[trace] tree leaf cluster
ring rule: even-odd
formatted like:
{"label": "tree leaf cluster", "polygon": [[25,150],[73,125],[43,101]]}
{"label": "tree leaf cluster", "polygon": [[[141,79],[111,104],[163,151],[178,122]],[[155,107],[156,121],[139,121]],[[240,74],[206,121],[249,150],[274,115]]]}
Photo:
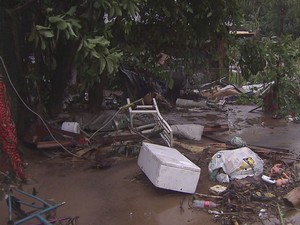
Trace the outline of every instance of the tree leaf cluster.
{"label": "tree leaf cluster", "polygon": [[288,114],[296,111],[296,112],[300,113],[300,97],[299,93],[300,87],[300,75],[299,64],[300,50],[299,52],[300,44],[300,39],[295,39],[291,36],[281,36],[283,37],[263,38],[259,41],[255,39],[244,39],[239,41],[239,58],[235,60],[238,61],[241,68],[243,78],[252,83],[260,83],[275,82],[274,86],[277,96],[274,100],[275,104],[278,106],[278,110],[282,114]]}

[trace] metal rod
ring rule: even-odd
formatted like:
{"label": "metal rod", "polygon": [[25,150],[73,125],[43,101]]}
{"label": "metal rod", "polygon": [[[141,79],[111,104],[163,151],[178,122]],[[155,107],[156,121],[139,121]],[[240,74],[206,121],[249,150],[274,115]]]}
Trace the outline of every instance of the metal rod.
{"label": "metal rod", "polygon": [[[65,202],[63,202],[58,204],[57,204],[49,207],[43,210],[28,216],[20,220],[15,222],[14,225],[18,225],[23,223],[31,219],[36,218],[40,220],[42,222],[46,221],[47,222],[41,215],[47,212],[55,209],[65,204]],[[50,223],[46,223],[46,225],[50,225]]]}

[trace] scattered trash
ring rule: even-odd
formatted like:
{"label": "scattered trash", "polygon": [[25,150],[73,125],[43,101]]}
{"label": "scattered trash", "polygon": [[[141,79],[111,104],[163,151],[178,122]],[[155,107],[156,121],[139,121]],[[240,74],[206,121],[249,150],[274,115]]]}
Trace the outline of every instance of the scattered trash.
{"label": "scattered trash", "polygon": [[258,216],[261,220],[268,219],[268,214],[266,209],[261,209],[258,215]]}
{"label": "scattered trash", "polygon": [[232,179],[241,179],[247,177],[247,176],[260,175],[263,173],[263,167],[264,163],[262,159],[254,152],[250,148],[246,147],[243,147],[238,149],[232,150],[226,150],[220,151],[213,155],[212,159],[209,164],[209,170],[210,176],[212,180],[217,180],[222,183],[227,182]]}
{"label": "scattered trash", "polygon": [[121,130],[127,128],[129,123],[129,119],[127,117],[123,116],[122,117],[113,119],[113,126],[115,130]]}
{"label": "scattered trash", "polygon": [[262,180],[263,180],[268,183],[270,184],[274,184],[277,182],[274,180],[272,180],[272,178],[268,176],[264,175],[262,175]]}
{"label": "scattered trash", "polygon": [[300,122],[300,117],[288,117],[288,120],[291,122],[295,122],[293,123],[299,124]]}
{"label": "scattered trash", "polygon": [[79,134],[80,132],[80,126],[78,122],[63,122],[61,128],[62,130],[71,132]]}
{"label": "scattered trash", "polygon": [[273,194],[269,192],[265,192],[255,191],[252,195],[252,199],[260,201],[269,201],[273,200],[276,196]]}
{"label": "scattered trash", "polygon": [[215,185],[211,187],[210,186],[209,191],[213,194],[219,195],[222,194],[225,190],[226,192],[227,187],[220,185]]}
{"label": "scattered trash", "polygon": [[208,100],[206,101],[206,105],[211,107],[216,108],[221,110],[224,106],[226,102],[226,101],[222,99],[220,100]]}
{"label": "scattered trash", "polygon": [[[65,147],[70,146],[81,146],[86,144],[87,143],[85,135],[78,133],[71,132],[56,128],[50,125],[46,128],[44,125],[36,123],[37,124],[32,124],[27,131],[24,137],[24,140],[26,143],[36,145],[38,149],[57,148]],[[48,132],[50,131],[51,133]]]}
{"label": "scattered trash", "polygon": [[236,136],[232,138],[230,142],[232,146],[239,148],[247,146],[246,142],[240,137],[239,137]]}
{"label": "scattered trash", "polygon": [[171,128],[173,132],[173,135],[176,135],[183,138],[187,138],[187,139],[200,141],[201,139],[204,128],[205,127],[201,125],[191,124],[182,124],[180,125],[171,125]]}
{"label": "scattered trash", "polygon": [[197,199],[193,200],[192,207],[195,208],[214,208],[218,207],[218,204],[214,202],[210,201],[202,200],[195,200]]}
{"label": "scattered trash", "polygon": [[276,186],[280,187],[284,187],[285,186],[289,183],[289,179],[287,178],[279,178],[281,179],[277,179],[276,182]]}
{"label": "scattered trash", "polygon": [[211,214],[218,215],[222,215],[223,213],[223,211],[212,210],[208,210],[208,213]]}
{"label": "scattered trash", "polygon": [[281,164],[276,164],[271,168],[270,175],[270,176],[277,175],[277,174],[281,174],[284,170],[283,169],[283,165]]}
{"label": "scattered trash", "polygon": [[270,175],[269,176],[275,179],[276,179],[275,184],[279,187],[283,187],[289,183],[290,181],[290,177],[286,174],[288,173],[284,172],[283,164],[279,163],[277,163],[272,167],[270,171]]}
{"label": "scattered trash", "polygon": [[230,130],[234,129],[235,128],[234,123],[231,119],[228,119],[228,126]]}

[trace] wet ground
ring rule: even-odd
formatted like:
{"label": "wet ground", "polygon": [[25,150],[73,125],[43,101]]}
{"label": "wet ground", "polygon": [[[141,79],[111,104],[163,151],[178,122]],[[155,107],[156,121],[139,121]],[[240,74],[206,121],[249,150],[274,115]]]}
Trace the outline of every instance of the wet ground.
{"label": "wet ground", "polygon": [[[67,202],[57,210],[57,215],[62,217],[69,216],[79,216],[79,225],[85,225],[172,225],[220,224],[213,220],[212,216],[201,210],[196,210],[189,207],[192,195],[155,188],[141,171],[137,164],[137,157],[121,155],[115,156],[113,165],[106,169],[99,169],[91,168],[90,162],[72,161],[70,157],[49,159],[41,150],[33,149],[24,149],[25,162],[28,162],[27,171],[36,182],[32,184],[22,186],[25,191],[31,192],[34,187],[38,192],[38,196],[44,199],[53,199],[57,202]],[[230,131],[215,133],[213,136],[227,140],[235,136],[240,136],[249,144],[270,147],[287,148],[296,153],[300,153],[299,137],[300,129],[300,124],[290,122],[286,119],[273,119],[271,115],[265,115],[260,110],[250,113],[248,112],[256,106],[241,106],[227,105],[224,111],[210,110],[197,110],[191,111],[184,109],[164,115],[169,124],[190,123],[208,125],[230,123]],[[208,189],[212,184],[207,175],[207,168],[201,168],[201,174],[196,193],[208,193]],[[5,201],[0,201],[0,224],[6,224],[8,215]],[[287,220],[292,224],[300,224],[300,217],[296,214]],[[198,155],[186,152],[186,156],[196,162]],[[200,143],[209,143],[210,140],[203,138]]]}

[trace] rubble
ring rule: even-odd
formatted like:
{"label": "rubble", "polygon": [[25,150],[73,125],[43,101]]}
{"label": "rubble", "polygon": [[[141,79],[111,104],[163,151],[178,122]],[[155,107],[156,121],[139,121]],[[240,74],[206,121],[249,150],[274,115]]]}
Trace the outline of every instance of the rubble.
{"label": "rubble", "polygon": [[[137,157],[140,153],[144,140],[160,147],[167,145],[181,152],[182,156],[201,169],[201,179],[196,181],[197,185],[207,182],[202,175],[206,170],[209,175],[210,162],[226,151],[231,155],[223,158],[226,162],[221,163],[226,167],[231,166],[235,168],[229,171],[224,167],[220,166],[215,169],[221,178],[211,181],[212,185],[203,193],[196,193],[196,187],[185,192],[191,195],[190,206],[195,202],[210,201],[215,203],[213,210],[202,207],[195,207],[199,210],[205,211],[221,224],[236,224],[253,223],[268,219],[278,222],[283,220],[282,216],[286,211],[288,207],[295,207],[299,205],[298,195],[299,177],[296,173],[296,169],[293,167],[298,158],[287,149],[253,145],[247,143],[238,136],[226,141],[213,134],[217,132],[231,132],[229,125],[215,122],[211,124],[188,124],[183,122],[173,121],[171,125],[163,117],[158,109],[159,102],[155,99],[145,106],[141,100],[129,102],[121,108],[125,111],[112,110],[108,113],[96,115],[88,120],[81,117],[82,121],[88,122],[85,126],[81,124],[86,133],[69,133],[50,126],[56,137],[63,138],[59,142],[64,146],[69,148],[80,158],[72,157],[73,163],[84,159],[89,161],[92,169],[106,169],[114,166],[118,159],[113,156],[122,154],[126,157]],[[193,107],[204,107],[210,111],[216,108],[211,104],[207,104],[208,99],[210,103],[214,101],[222,107],[229,102],[227,97],[248,93],[242,89],[234,86],[216,90],[214,93],[206,94],[206,100],[192,101],[177,99],[180,104],[189,110]],[[38,149],[59,148],[52,139],[46,140],[47,132],[35,124],[33,131],[29,131],[25,137],[28,143],[35,144]],[[186,131],[187,135],[178,135],[175,128],[182,128],[184,124],[190,129],[197,127],[197,135]],[[169,138],[166,142],[160,134],[166,129],[158,119],[160,115],[169,126]],[[163,177],[159,183],[151,182],[161,188],[163,182],[170,184],[168,177]],[[251,155],[240,157],[244,149],[251,151]],[[174,179],[171,184],[175,186],[179,184],[181,179]],[[244,175],[248,172],[246,176],[235,176],[230,172],[236,172],[240,175]],[[147,169],[151,171],[158,167],[152,165]],[[180,159],[174,159],[175,164],[179,165]],[[148,173],[147,177],[151,180],[155,179]],[[176,186],[175,191],[183,192]],[[234,151],[238,155],[233,158]],[[200,90],[198,95],[205,93]],[[101,130],[103,123],[106,127]],[[198,158],[191,159],[191,155]],[[171,173],[179,174],[179,171]],[[80,118],[76,121],[80,123]],[[187,106],[186,102],[191,103]]]}

